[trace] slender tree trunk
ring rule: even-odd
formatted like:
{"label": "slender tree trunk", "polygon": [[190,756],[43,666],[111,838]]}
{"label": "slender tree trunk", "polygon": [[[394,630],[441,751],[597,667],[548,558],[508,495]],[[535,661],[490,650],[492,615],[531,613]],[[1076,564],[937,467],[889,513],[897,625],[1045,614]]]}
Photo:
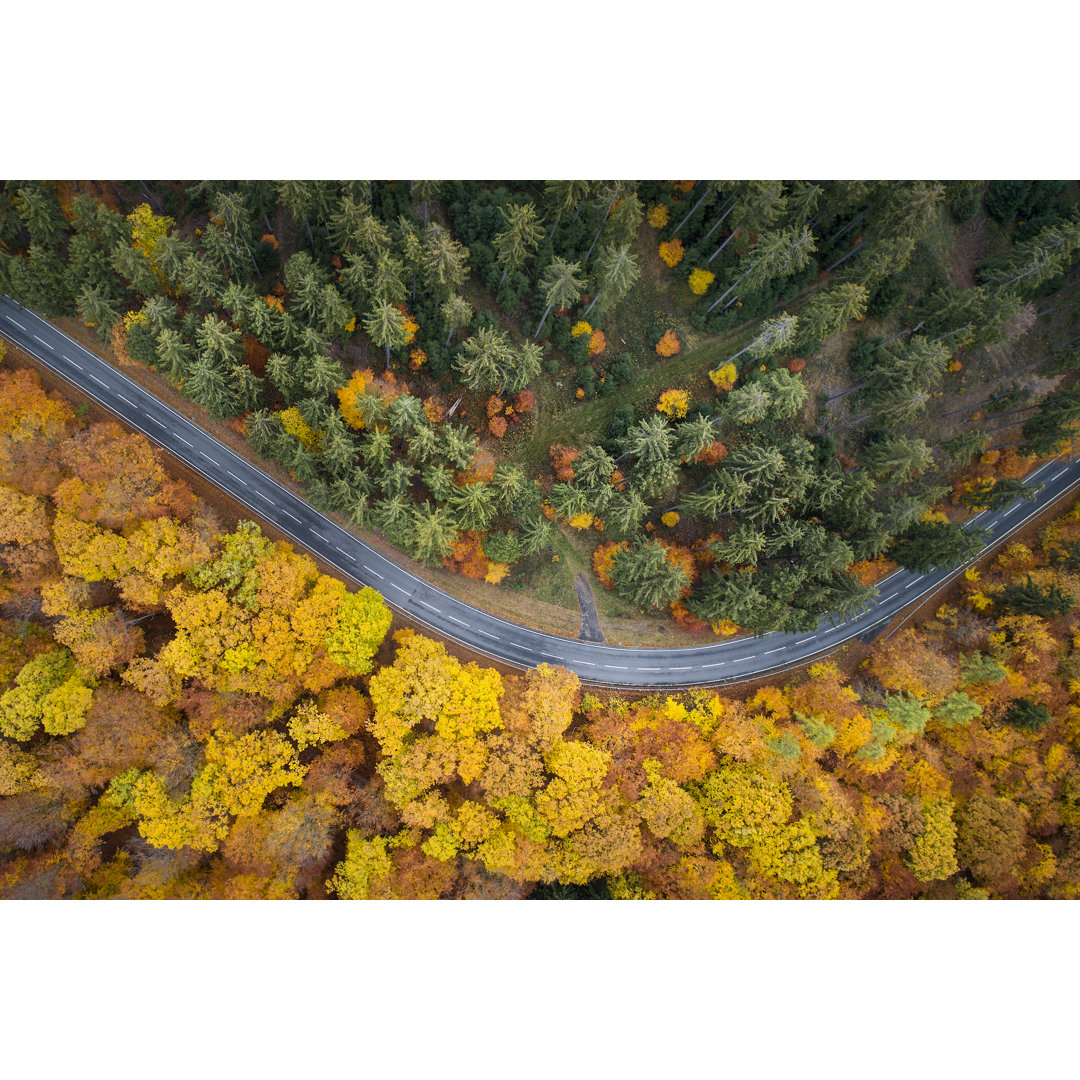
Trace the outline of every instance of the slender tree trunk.
{"label": "slender tree trunk", "polygon": [[842,236],[852,228],[863,220],[867,216],[868,211],[864,210],[845,226],[827,240],[821,247],[825,247]]}
{"label": "slender tree trunk", "polygon": [[462,400],[462,396],[459,396],[449,409],[446,415],[446,419],[450,419],[452,417],[459,406]]}
{"label": "slender tree trunk", "polygon": [[680,222],[671,234],[673,239],[677,237],[682,228],[688,221],[708,196],[710,190],[706,185],[706,190]]}
{"label": "slender tree trunk", "polygon": [[719,228],[735,208],[736,201],[733,197],[722,209],[722,214],[702,239],[702,243],[707,242]]}
{"label": "slender tree trunk", "polygon": [[826,430],[823,434],[829,434],[835,431],[842,430],[871,418],[872,413],[868,413],[845,424],[836,426]]}
{"label": "slender tree trunk", "polygon": [[708,314],[733,292],[737,287],[748,275],[749,271],[734,283],[707,309],[706,314]]}
{"label": "slender tree trunk", "polygon": [[583,318],[590,312],[597,302],[601,294],[602,290],[598,290],[594,296],[588,307],[584,313]]}
{"label": "slender tree trunk", "polygon": [[584,198],[579,200],[573,217],[571,223],[572,224],[576,223],[580,214],[582,208],[584,204]]}
{"label": "slender tree trunk", "polygon": [[830,404],[834,401],[841,400],[857,392],[865,387],[867,383],[863,382],[847,390],[827,398],[826,404]]}
{"label": "slender tree trunk", "polygon": [[305,218],[305,225],[310,245],[313,250],[314,246],[313,237],[309,221]]}
{"label": "slender tree trunk", "polygon": [[711,263],[716,256],[720,254],[727,245],[740,234],[742,228],[733,230],[729,237],[725,239],[707,260],[707,265]]}
{"label": "slender tree trunk", "polygon": [[612,200],[609,204],[600,227],[595,235],[583,262],[583,267],[588,265],[588,261],[605,225],[615,200]]}
{"label": "slender tree trunk", "polygon": [[546,320],[554,305],[553,303],[549,303],[540,321],[534,334],[534,340],[536,340]]}
{"label": "slender tree trunk", "polygon": [[145,182],[140,180],[139,183],[143,190],[157,207],[159,212],[163,212],[163,206],[157,197]]}
{"label": "slender tree trunk", "polygon": [[273,228],[267,215],[264,211],[262,217],[266,228],[267,234],[273,234]]}
{"label": "slender tree trunk", "polygon": [[390,344],[388,340],[385,347],[386,349],[386,371],[389,372],[390,370],[391,359],[390,356]]}
{"label": "slender tree trunk", "polygon": [[444,348],[449,348],[451,339],[456,328],[452,326],[449,332],[448,332]]}
{"label": "slender tree trunk", "polygon": [[836,261],[825,270],[825,274],[830,273],[840,265],[855,254],[865,246],[866,241],[862,241],[840,259]]}
{"label": "slender tree trunk", "polygon": [[882,342],[871,351],[875,352],[882,347],[903,336],[908,333],[913,332],[921,328],[925,323],[922,321],[903,330]]}
{"label": "slender tree trunk", "polygon": [[509,271],[509,265],[503,269],[504,270],[499,282],[499,288],[501,288],[504,282]]}

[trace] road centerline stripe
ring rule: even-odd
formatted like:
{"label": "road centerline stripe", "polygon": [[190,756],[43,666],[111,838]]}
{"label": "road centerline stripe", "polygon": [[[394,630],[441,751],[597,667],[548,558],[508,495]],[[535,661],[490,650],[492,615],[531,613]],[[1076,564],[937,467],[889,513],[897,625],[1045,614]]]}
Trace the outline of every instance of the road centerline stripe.
{"label": "road centerline stripe", "polygon": [[214,465],[220,468],[221,467],[220,463],[213,458],[206,454],[205,452],[199,451],[200,456],[209,461]]}
{"label": "road centerline stripe", "polygon": [[227,474],[245,486],[249,486],[247,481],[244,480],[231,471],[226,470]]}

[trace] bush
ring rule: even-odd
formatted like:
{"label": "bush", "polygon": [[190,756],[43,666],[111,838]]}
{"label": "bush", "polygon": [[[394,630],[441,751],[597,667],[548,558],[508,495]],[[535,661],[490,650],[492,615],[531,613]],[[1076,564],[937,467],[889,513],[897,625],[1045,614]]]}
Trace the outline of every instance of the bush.
{"label": "bush", "polygon": [[606,385],[612,388],[628,385],[634,378],[634,366],[632,358],[626,353],[620,353],[608,370]]}
{"label": "bush", "polygon": [[155,363],[157,358],[156,349],[152,334],[149,327],[139,322],[131,324],[128,330],[126,344],[127,351],[131,358],[147,366]]}
{"label": "bush", "polygon": [[884,339],[880,337],[873,337],[857,341],[851,348],[848,358],[849,367],[853,374],[860,376],[864,375],[873,370],[877,357],[876,349]]}
{"label": "bush", "polygon": [[948,194],[948,203],[955,220],[959,223],[964,223],[975,217],[979,210],[982,200],[981,185],[977,182],[966,182],[948,186],[956,189]]}
{"label": "bush", "polygon": [[515,533],[505,532],[494,532],[486,535],[482,542],[482,549],[485,556],[494,562],[511,564],[521,557],[520,543]]}

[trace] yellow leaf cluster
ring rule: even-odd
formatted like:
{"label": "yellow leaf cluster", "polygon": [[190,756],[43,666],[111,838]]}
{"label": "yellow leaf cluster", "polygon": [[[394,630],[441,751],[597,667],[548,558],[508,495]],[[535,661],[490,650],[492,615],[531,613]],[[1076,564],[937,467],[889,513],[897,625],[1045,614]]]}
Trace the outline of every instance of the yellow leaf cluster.
{"label": "yellow leaf cluster", "polygon": [[668,389],[661,394],[656,410],[676,418],[684,418],[687,413],[689,401],[689,395],[686,390],[678,389]]}
{"label": "yellow leaf cluster", "polygon": [[715,278],[715,273],[699,268],[695,268],[691,273],[689,277],[689,286],[692,292],[696,295],[704,295],[708,288]]}
{"label": "yellow leaf cluster", "polygon": [[319,450],[322,433],[311,428],[304,420],[298,408],[294,406],[280,411],[275,414],[285,430],[296,438],[309,450],[316,454]]}
{"label": "yellow leaf cluster", "polygon": [[571,328],[571,336],[576,337],[591,334],[593,329],[589,323],[584,321],[579,321]]}
{"label": "yellow leaf cluster", "polygon": [[670,217],[669,208],[663,204],[657,204],[649,209],[646,215],[646,219],[649,225],[655,228],[662,228],[667,225]]}

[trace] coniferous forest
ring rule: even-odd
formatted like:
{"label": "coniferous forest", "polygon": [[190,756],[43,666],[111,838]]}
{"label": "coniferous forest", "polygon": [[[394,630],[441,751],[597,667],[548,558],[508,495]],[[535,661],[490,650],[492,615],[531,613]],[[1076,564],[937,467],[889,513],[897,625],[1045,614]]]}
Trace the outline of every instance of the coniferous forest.
{"label": "coniferous forest", "polygon": [[[576,576],[587,578],[610,641],[657,645],[808,628],[862,610],[892,569],[958,565],[979,552],[984,537],[963,522],[1035,491],[1026,474],[1078,445],[1080,191],[1069,181],[242,181],[7,181],[0,192],[0,290],[50,318],[257,460],[314,505],[459,596],[515,620],[577,634]],[[0,895],[12,898],[1075,898],[1080,887],[1080,512],[1068,503],[983,559],[911,620],[810,667],[747,686],[656,696],[601,694],[556,666],[508,674],[407,627],[371,588],[355,591],[191,481],[149,444],[43,379],[10,347],[0,377]]]}

